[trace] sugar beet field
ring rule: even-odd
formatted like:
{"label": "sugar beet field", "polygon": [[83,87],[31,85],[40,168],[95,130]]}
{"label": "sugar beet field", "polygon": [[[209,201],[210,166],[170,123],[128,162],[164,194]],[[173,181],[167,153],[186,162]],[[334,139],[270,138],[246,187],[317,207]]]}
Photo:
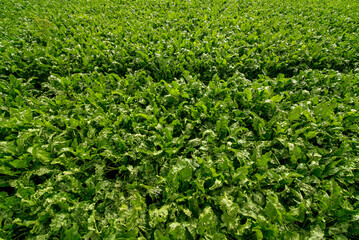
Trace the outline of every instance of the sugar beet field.
{"label": "sugar beet field", "polygon": [[359,239],[359,2],[355,0],[191,0],[0,0],[0,239],[115,240],[119,239],[142,240],[236,240],[312,240],[331,239],[336,240]]}

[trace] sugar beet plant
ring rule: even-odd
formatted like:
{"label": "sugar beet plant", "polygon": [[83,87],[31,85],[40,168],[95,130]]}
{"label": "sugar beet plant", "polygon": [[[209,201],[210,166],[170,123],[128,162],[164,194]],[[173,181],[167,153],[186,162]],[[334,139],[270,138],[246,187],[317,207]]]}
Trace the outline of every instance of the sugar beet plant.
{"label": "sugar beet plant", "polygon": [[153,239],[157,240],[180,239],[261,239],[310,240],[329,239],[342,240],[359,238],[359,7],[358,1],[281,0],[204,0],[200,1],[138,0],[131,1],[115,0],[8,0],[0,3],[0,239]]}

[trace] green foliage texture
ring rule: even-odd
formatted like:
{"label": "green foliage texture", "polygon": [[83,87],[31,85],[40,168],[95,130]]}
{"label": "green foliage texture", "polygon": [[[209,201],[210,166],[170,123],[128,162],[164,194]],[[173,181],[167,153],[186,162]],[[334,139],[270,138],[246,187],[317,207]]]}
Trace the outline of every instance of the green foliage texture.
{"label": "green foliage texture", "polygon": [[218,240],[231,239],[308,240],[331,239],[338,240],[359,239],[359,2],[350,0],[115,0],[1,0],[0,5],[0,239],[59,239],[68,240],[91,239],[151,239],[158,240],[185,239]]}

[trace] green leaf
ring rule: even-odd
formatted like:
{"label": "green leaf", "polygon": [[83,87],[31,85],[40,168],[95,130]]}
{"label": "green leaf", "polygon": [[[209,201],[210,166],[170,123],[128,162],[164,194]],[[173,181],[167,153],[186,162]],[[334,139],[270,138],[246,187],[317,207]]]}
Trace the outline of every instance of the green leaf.
{"label": "green leaf", "polygon": [[35,145],[35,146],[28,148],[28,150],[27,151],[33,155],[36,159],[43,163],[48,163],[50,162],[52,158],[51,159],[51,154],[46,151],[38,146],[39,145]]}
{"label": "green leaf", "polygon": [[348,222],[342,222],[344,223],[339,223],[334,225],[334,226],[329,227],[329,234],[332,235],[344,234],[348,232],[349,224]]}
{"label": "green leaf", "polygon": [[283,221],[283,214],[285,214],[285,210],[281,203],[278,200],[278,199],[277,195],[267,196],[265,211],[266,214],[269,219],[278,220],[281,225]]}
{"label": "green leaf", "polygon": [[313,131],[309,131],[309,132],[305,134],[305,136],[307,139],[311,139],[315,137],[318,133],[319,132]]}
{"label": "green leaf", "polygon": [[319,225],[317,225],[311,229],[310,233],[311,235],[309,239],[312,240],[318,240],[323,239],[324,235],[324,232]]}
{"label": "green leaf", "polygon": [[168,206],[164,206],[159,209],[154,209],[149,211],[150,219],[151,219],[150,224],[151,227],[154,227],[160,223],[163,223],[167,221],[168,215],[168,211],[169,207]]}
{"label": "green leaf", "polygon": [[334,240],[348,240],[348,239],[345,235],[341,234],[339,235],[337,235],[333,236]]}
{"label": "green leaf", "polygon": [[316,116],[320,118],[325,120],[329,118],[333,113],[333,107],[336,105],[332,102],[323,102],[319,104],[313,109]]}
{"label": "green leaf", "polygon": [[209,206],[207,206],[199,216],[198,222],[198,226],[197,230],[198,234],[203,236],[206,233],[214,234],[217,230],[217,228],[218,220],[211,207]]}
{"label": "green leaf", "polygon": [[264,238],[263,235],[262,231],[258,229],[255,229],[257,230],[253,230],[255,231],[255,235],[257,240],[262,240]]}
{"label": "green leaf", "polygon": [[300,234],[296,232],[289,231],[285,231],[283,235],[282,234],[282,239],[285,240],[300,240],[301,238],[300,239]]}
{"label": "green leaf", "polygon": [[13,172],[11,169],[11,168],[4,166],[0,166],[0,174],[2,174],[10,176],[14,176],[19,172]]}
{"label": "green leaf", "polygon": [[15,168],[27,168],[29,165],[27,160],[25,159],[16,159],[18,160],[14,160],[11,162],[9,163]]}
{"label": "green leaf", "polygon": [[72,227],[70,229],[66,230],[65,231],[65,236],[64,240],[79,240],[81,239],[81,235],[78,232],[79,228],[77,224],[75,222]]}
{"label": "green leaf", "polygon": [[301,106],[297,106],[289,113],[288,117],[289,121],[293,122],[294,121],[299,119],[303,111],[303,108]]}
{"label": "green leaf", "polygon": [[258,166],[262,168],[267,168],[267,164],[271,159],[271,152],[268,152],[258,158]]}
{"label": "green leaf", "polygon": [[154,233],[154,236],[155,240],[170,240],[170,238],[164,234],[161,233],[159,229],[156,229]]}
{"label": "green leaf", "polygon": [[292,163],[296,163],[302,156],[302,151],[300,147],[291,143],[288,143],[290,154],[291,152],[291,161]]}
{"label": "green leaf", "polygon": [[243,90],[245,91],[244,92],[246,97],[249,102],[252,101],[252,93],[251,89],[247,88]]}

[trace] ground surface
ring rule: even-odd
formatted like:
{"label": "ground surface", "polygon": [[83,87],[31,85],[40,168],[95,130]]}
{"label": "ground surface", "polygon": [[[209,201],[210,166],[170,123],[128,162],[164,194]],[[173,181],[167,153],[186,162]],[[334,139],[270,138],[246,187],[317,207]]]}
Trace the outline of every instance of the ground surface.
{"label": "ground surface", "polygon": [[7,0],[0,3],[0,239],[287,239],[340,239],[359,239],[359,95],[359,1],[217,0],[190,1],[148,0],[127,1],[111,0]]}

